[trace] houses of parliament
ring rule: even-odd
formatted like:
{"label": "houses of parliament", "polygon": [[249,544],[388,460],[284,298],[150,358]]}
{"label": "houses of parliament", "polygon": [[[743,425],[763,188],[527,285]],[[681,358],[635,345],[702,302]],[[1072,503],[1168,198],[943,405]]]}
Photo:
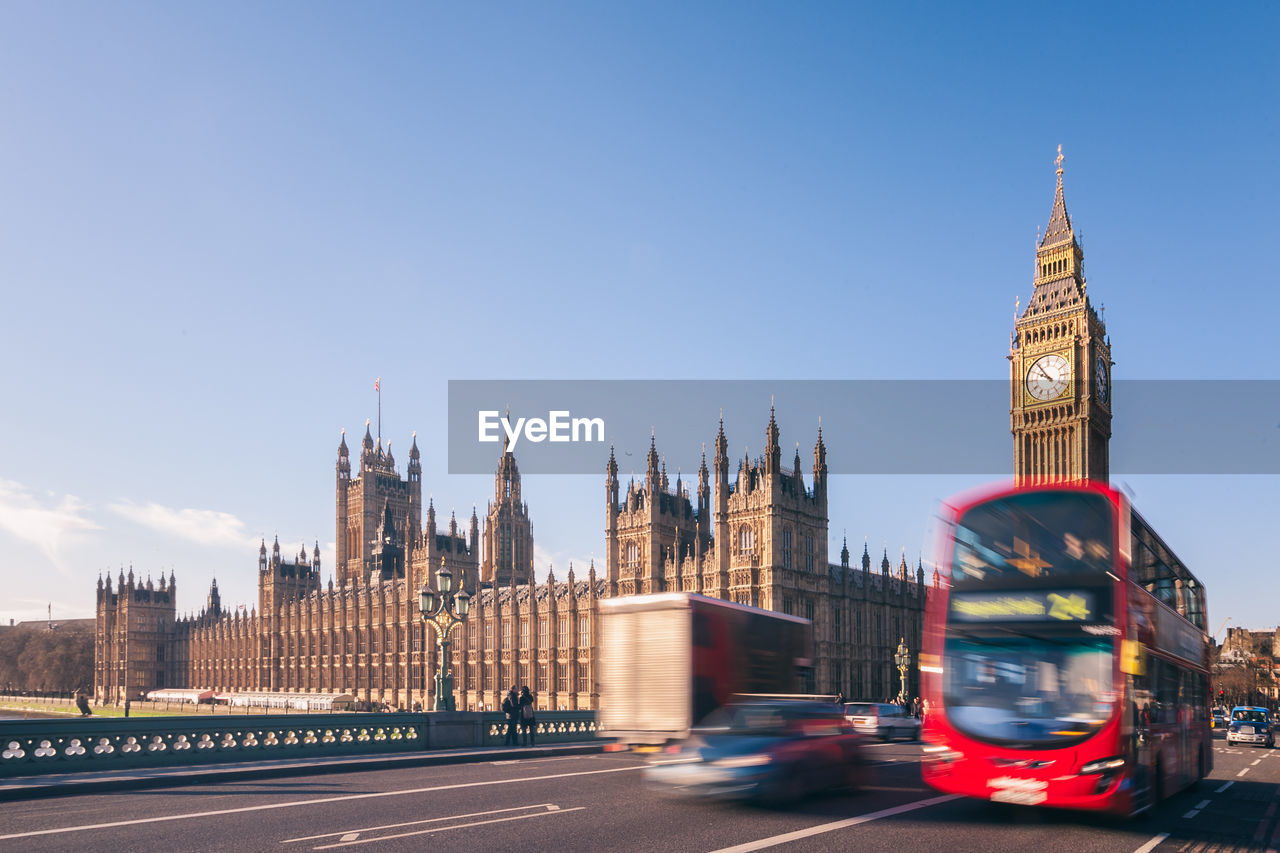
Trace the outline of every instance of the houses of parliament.
{"label": "houses of parliament", "polygon": [[[923,564],[891,563],[886,550],[875,564],[866,546],[854,561],[845,542],[835,562],[829,558],[827,445],[819,427],[810,462],[782,457],[779,429],[771,408],[761,457],[730,460],[724,422],[720,421],[709,466],[704,452],[695,482],[670,481],[652,437],[644,475],[623,485],[612,449],[605,465],[605,562],[534,580],[532,521],[514,454],[504,445],[483,524],[474,510],[464,529],[453,515],[444,523],[429,500],[423,512],[420,452],[414,440],[403,477],[389,449],[366,428],[355,469],[344,433],[335,462],[336,556],[333,577],[324,582],[319,547],[283,555],[278,540],[258,552],[258,602],[247,612],[223,607],[215,580],[199,615],[177,617],[175,576],[142,582],[131,573],[97,580],[95,692],[105,702],[137,697],[157,688],[351,694],[359,701],[430,707],[428,692],[438,666],[435,637],[418,613],[418,591],[443,564],[472,596],[470,616],[454,631],[450,662],[456,708],[496,709],[510,684],[529,684],[542,709],[591,709],[597,703],[598,602],[605,597],[683,590],[805,617],[815,625],[814,691],[880,700],[899,691],[892,658],[901,637],[913,651],[920,649],[927,586]],[[1110,348],[1103,323],[1088,301],[1082,252],[1066,210],[1059,153],[1056,190],[1047,230],[1037,246],[1034,291],[1011,334],[1011,413],[1015,478],[1020,482],[1107,478],[1110,427]],[[914,671],[907,691],[918,690]]]}

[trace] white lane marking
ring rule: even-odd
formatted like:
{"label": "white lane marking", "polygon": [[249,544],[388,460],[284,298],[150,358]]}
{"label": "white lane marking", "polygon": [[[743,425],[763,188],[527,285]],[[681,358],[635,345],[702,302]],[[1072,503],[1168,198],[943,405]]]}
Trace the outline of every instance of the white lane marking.
{"label": "white lane marking", "polygon": [[1248,773],[1250,768],[1246,767],[1241,770],[1237,775],[1237,777],[1241,777]]}
{"label": "white lane marking", "polygon": [[1134,853],[1149,853],[1153,850],[1170,835],[1166,831],[1155,836],[1143,845],[1135,850]]}
{"label": "white lane marking", "polygon": [[352,832],[343,835],[340,840],[343,842],[350,842],[356,840],[359,836],[359,832]]}
{"label": "white lane marking", "polygon": [[530,777],[462,783],[401,790],[355,794],[206,811],[64,827],[1,835],[0,840],[42,836],[92,830],[252,812],[356,800],[409,795],[439,791],[510,784],[523,784],[533,781],[641,770],[645,765],[631,766],[598,770],[569,772]]}
{"label": "white lane marking", "polygon": [[1261,760],[1262,759],[1255,759],[1252,763],[1251,761],[1251,766],[1255,766],[1259,764]]}
{"label": "white lane marking", "polygon": [[1191,819],[1197,816],[1200,812],[1202,810],[1210,804],[1210,800],[1203,800],[1195,806],[1195,807],[1184,814],[1182,819]]}
{"label": "white lane marking", "polygon": [[1227,790],[1230,786],[1234,784],[1234,780],[1230,780],[1215,790],[1215,793],[1221,793]]}
{"label": "white lane marking", "polygon": [[280,843],[289,843],[318,840],[343,835],[347,833],[354,833],[353,838],[360,833],[394,829],[437,822],[474,818],[519,811],[526,811],[534,809],[557,810],[558,806],[547,803],[541,803],[524,806],[469,813],[377,826],[321,834],[284,840]]}
{"label": "white lane marking", "polygon": [[935,805],[958,799],[959,795],[944,795],[937,797],[913,802],[852,818],[819,825],[718,850],[712,853],[745,853],[787,843],[820,834],[845,828]]}
{"label": "white lane marking", "polygon": [[437,827],[398,834],[320,846],[313,848],[315,850],[324,850],[339,847],[370,843],[425,834],[518,820],[567,813],[585,809],[585,807],[575,807],[571,808],[500,818],[442,827]]}

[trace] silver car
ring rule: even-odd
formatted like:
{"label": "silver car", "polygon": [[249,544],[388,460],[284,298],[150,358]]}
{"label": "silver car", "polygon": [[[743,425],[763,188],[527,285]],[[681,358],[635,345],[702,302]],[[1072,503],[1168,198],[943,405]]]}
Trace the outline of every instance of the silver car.
{"label": "silver car", "polygon": [[910,715],[900,706],[890,703],[857,702],[845,704],[844,715],[859,733],[876,737],[884,741],[895,739],[915,740],[919,738],[921,727],[920,720]]}

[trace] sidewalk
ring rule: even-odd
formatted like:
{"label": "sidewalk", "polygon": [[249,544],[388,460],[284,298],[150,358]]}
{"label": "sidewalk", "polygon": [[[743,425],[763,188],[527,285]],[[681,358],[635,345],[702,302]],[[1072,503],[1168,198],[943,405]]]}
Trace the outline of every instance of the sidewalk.
{"label": "sidewalk", "polygon": [[17,800],[92,792],[180,786],[209,782],[410,767],[598,753],[603,752],[604,742],[593,741],[534,747],[494,747],[438,750],[364,756],[325,757],[138,769],[0,778],[0,801]]}

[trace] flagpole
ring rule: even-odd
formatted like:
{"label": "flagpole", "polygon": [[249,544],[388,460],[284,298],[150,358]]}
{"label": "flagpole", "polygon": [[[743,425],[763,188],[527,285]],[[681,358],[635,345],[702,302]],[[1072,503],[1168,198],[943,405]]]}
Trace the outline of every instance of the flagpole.
{"label": "flagpole", "polygon": [[378,439],[380,444],[381,432],[381,404],[380,381],[380,376],[375,383],[375,389],[377,392],[378,401],[377,405],[378,409]]}

